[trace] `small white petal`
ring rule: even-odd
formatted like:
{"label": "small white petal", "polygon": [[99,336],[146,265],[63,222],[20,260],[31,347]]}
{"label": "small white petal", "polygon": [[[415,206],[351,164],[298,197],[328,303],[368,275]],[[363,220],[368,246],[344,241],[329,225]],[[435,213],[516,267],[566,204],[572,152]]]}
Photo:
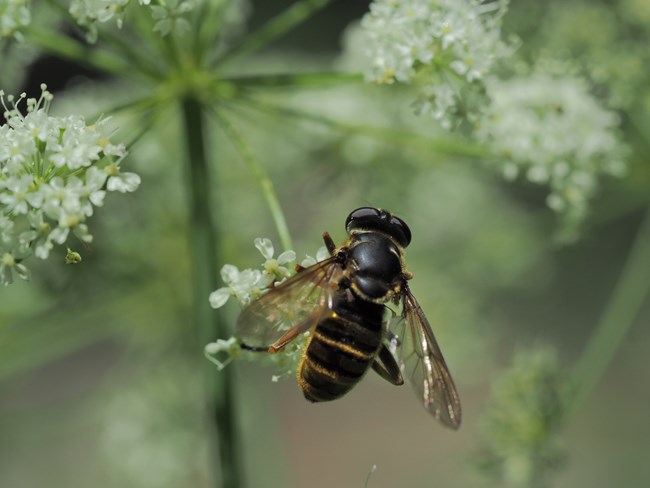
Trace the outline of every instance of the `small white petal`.
{"label": "small white petal", "polygon": [[117,191],[123,193],[132,192],[137,189],[141,182],[141,178],[137,174],[133,173],[121,173],[117,176],[112,176],[108,178],[107,187],[107,191]]}
{"label": "small white petal", "polygon": [[29,280],[30,278],[30,272],[23,264],[19,263],[15,265],[15,269],[18,276],[24,280]]}
{"label": "small white petal", "polygon": [[103,206],[104,199],[106,195],[106,191],[101,190],[91,193],[88,197],[91,203],[96,206]]}
{"label": "small white petal", "polygon": [[323,261],[329,257],[329,252],[325,246],[321,246],[323,247],[319,248],[316,254],[316,258],[317,262]]}
{"label": "small white petal", "polygon": [[255,246],[260,252],[265,259],[272,259],[274,252],[274,248],[271,240],[267,238],[256,238],[254,241]]}
{"label": "small white petal", "polygon": [[237,340],[235,337],[231,337],[227,340],[219,339],[214,342],[207,344],[204,349],[205,353],[213,355],[222,352],[228,352],[237,346]]}
{"label": "small white petal", "polygon": [[36,246],[34,251],[34,255],[38,258],[43,259],[43,260],[48,258],[51,250],[53,248],[53,244],[50,240],[46,240],[41,244]]}
{"label": "small white petal", "polygon": [[290,250],[289,251],[285,251],[278,256],[277,261],[280,264],[286,264],[295,261],[296,257],[296,253],[294,251]]}
{"label": "small white petal", "polygon": [[217,290],[211,293],[209,297],[209,300],[211,307],[216,309],[222,307],[228,300],[231,295],[230,288],[225,287]]}
{"label": "small white petal", "polygon": [[79,224],[74,227],[73,232],[75,236],[79,238],[82,242],[91,243],[94,237],[89,233],[89,230],[86,224]]}
{"label": "small white petal", "polygon": [[86,185],[94,189],[100,189],[105,183],[108,176],[105,171],[104,171],[94,166],[89,168],[86,172]]}
{"label": "small white petal", "polygon": [[50,240],[58,244],[63,244],[66,240],[68,236],[69,232],[69,228],[65,227],[66,228],[56,227],[50,234]]}
{"label": "small white petal", "polygon": [[240,273],[236,266],[229,264],[227,264],[222,267],[220,274],[221,274],[222,281],[228,284],[231,284],[237,281]]}

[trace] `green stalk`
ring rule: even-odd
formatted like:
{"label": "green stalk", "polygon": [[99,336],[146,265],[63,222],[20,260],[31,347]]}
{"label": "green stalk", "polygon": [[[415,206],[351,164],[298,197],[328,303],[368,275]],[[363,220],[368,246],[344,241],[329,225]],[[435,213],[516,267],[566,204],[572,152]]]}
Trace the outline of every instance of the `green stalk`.
{"label": "green stalk", "polygon": [[572,374],[570,386],[571,387],[568,405],[569,416],[578,409],[597,385],[642,306],[650,288],[650,209],[648,209],[640,228],[621,275],[594,333],[590,339]]}
{"label": "green stalk", "polygon": [[271,19],[258,30],[245,38],[242,43],[236,46],[225,54],[222,58],[217,61],[217,66],[221,67],[225,63],[252,53],[265,46],[274,40],[280,37],[313,15],[313,14],[327,5],[333,0],[302,0],[294,4],[278,15]]}
{"label": "green stalk", "polygon": [[362,135],[381,142],[385,142],[411,149],[419,149],[428,154],[434,153],[472,158],[482,158],[489,157],[490,153],[486,147],[461,138],[452,136],[442,137],[430,137],[407,130],[357,123],[353,123],[336,120],[328,117],[299,110],[280,106],[250,97],[241,97],[239,101],[248,103],[252,109],[293,118],[305,120],[330,127],[344,133]]}
{"label": "green stalk", "polygon": [[[194,296],[193,308],[195,325],[198,329],[198,349],[202,352],[205,345],[219,337],[223,338],[231,335],[210,305],[207,297],[217,286],[217,231],[212,213],[211,183],[204,130],[204,113],[200,101],[190,97],[183,100],[182,107],[185,135],[187,146],[188,180],[188,192],[191,221],[190,241],[193,264]],[[212,419],[211,427],[214,451],[219,452],[219,462],[215,462],[215,468],[220,468],[215,474],[216,487],[225,488],[239,488],[243,486],[240,453],[240,444],[236,427],[234,404],[232,368],[218,372],[207,361],[203,361],[203,371],[204,375],[207,407]]]}
{"label": "green stalk", "polygon": [[138,70],[130,69],[130,66],[121,59],[110,53],[96,49],[92,49],[69,37],[58,34],[54,35],[43,30],[32,29],[26,32],[26,37],[29,42],[42,49],[46,52],[54,54],[65,59],[71,60],[81,65],[109,73],[131,76],[133,75],[140,76],[143,74]]}
{"label": "green stalk", "polygon": [[194,21],[192,25],[196,26],[193,33],[192,45],[194,46],[193,51],[199,65],[203,66],[206,58],[206,53],[215,46],[219,44],[219,39],[225,18],[225,12],[229,5],[229,2],[201,2],[200,6],[196,10]]}
{"label": "green stalk", "polygon": [[165,74],[165,67],[156,65],[154,61],[156,58],[151,52],[141,39],[138,39],[138,48],[133,50],[133,43],[136,42],[134,38],[128,38],[123,34],[115,35],[110,31],[102,32],[101,37],[118,52],[121,58],[129,61],[130,66],[135,67],[148,77],[154,80],[160,80],[164,78]]}
{"label": "green stalk", "polygon": [[346,83],[354,83],[363,82],[363,75],[359,73],[345,72],[317,72],[314,73],[278,74],[260,75],[248,75],[242,76],[224,77],[219,80],[221,82],[229,82],[234,84],[239,88],[283,88],[288,87],[293,88],[320,87],[332,85],[340,85]]}
{"label": "green stalk", "polygon": [[282,246],[284,250],[292,250],[293,248],[290,234],[285,217],[273,186],[272,182],[265,172],[262,166],[241,134],[237,130],[221,112],[215,110],[214,113],[221,125],[224,131],[239,153],[242,158],[259,184],[263,195],[269,208],[281,242]]}

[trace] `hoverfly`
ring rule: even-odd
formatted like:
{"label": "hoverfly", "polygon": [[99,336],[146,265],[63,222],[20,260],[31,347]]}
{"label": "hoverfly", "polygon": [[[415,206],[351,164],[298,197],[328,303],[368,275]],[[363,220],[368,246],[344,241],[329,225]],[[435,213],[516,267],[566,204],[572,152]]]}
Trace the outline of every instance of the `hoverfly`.
{"label": "hoverfly", "polygon": [[[293,340],[309,332],[298,367],[297,378],[305,398],[315,403],[339,398],[353,388],[370,368],[392,384],[402,385],[405,376],[413,385],[426,410],[448,427],[457,429],[462,421],[459,396],[427,319],[408,286],[412,274],[406,270],[404,251],[411,239],[411,232],[405,222],[387,211],[370,207],[361,207],[350,213],[345,224],[349,238],[338,248],[327,232],[322,235],[330,257],[307,268],[297,267],[297,274],[273,288],[247,306],[242,312],[236,324],[235,334],[244,349],[274,353],[280,351]],[[385,318],[388,302],[401,303],[402,311],[393,333]]]}

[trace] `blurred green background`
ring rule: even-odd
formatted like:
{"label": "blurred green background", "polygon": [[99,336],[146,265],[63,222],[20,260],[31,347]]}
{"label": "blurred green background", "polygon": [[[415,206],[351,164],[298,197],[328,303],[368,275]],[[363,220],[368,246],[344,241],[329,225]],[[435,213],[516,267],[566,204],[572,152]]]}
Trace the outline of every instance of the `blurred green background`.
{"label": "blurred green background", "polygon": [[[605,180],[577,243],[558,246],[552,237],[559,223],[544,203],[545,192],[536,187],[508,183],[477,161],[442,155],[407,138],[389,143],[313,121],[255,110],[245,104],[233,107],[232,117],[275,184],[299,257],[316,252],[326,229],[338,243],[345,238],[344,218],[355,207],[371,205],[389,209],[407,221],[414,235],[406,260],[415,277],[412,286],[433,327],[462,396],[465,423],[457,433],[440,428],[423,410],[408,387],[396,388],[371,374],[349,395],[331,404],[308,404],[293,379],[271,383],[273,371],[252,363],[231,363],[237,380],[237,414],[244,441],[247,480],[250,487],[362,487],[373,464],[378,467],[367,485],[373,488],[482,486],[469,464],[491,384],[518,351],[542,344],[557,348],[561,370],[568,374],[593,332],[618,281],[644,215],[649,193],[650,5],[646,0],[540,2],[514,1],[506,18],[506,30],[521,37],[520,59],[531,59],[541,52],[574,62],[621,114],[623,134],[631,150],[627,177]],[[197,347],[192,314],[184,162],[178,142],[178,115],[173,112],[133,148],[123,166],[141,174],[143,182],[137,193],[110,198],[89,224],[96,239],[77,266],[65,266],[63,258],[34,263],[32,282],[19,282],[0,291],[0,487],[208,487],[211,469],[201,412],[203,395],[198,371],[205,360]],[[649,368],[650,302],[647,298],[599,385],[564,428],[561,437],[568,457],[552,485],[559,487],[646,486],[650,478]],[[253,245],[254,237],[269,237],[280,244],[257,184],[219,128],[210,128],[221,262],[257,268],[263,260]],[[332,88],[267,91],[263,96],[271,103],[353,124],[370,124],[436,135],[435,122],[416,118],[408,107],[409,94],[396,87],[349,85]],[[367,10],[368,2],[336,2],[268,50],[236,67],[240,73],[331,70],[336,65],[343,28]],[[56,96],[53,112],[80,111],[94,115],[134,88],[69,66],[55,73],[56,60],[41,57],[33,63],[19,85],[29,89],[44,80]],[[253,28],[292,2],[256,2],[248,24]],[[240,308],[229,302],[224,317],[233,324]]]}

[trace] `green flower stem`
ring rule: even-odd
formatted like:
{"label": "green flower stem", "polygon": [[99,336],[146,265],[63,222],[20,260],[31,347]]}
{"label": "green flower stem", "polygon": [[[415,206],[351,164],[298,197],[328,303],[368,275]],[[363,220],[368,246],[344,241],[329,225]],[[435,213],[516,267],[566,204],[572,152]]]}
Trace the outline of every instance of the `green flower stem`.
{"label": "green flower stem", "polygon": [[200,66],[206,58],[206,53],[211,51],[219,42],[219,35],[222,31],[222,27],[226,17],[225,12],[231,2],[201,2],[196,10],[196,14],[192,25],[195,26],[192,35],[193,52]]}
{"label": "green flower stem", "polygon": [[326,72],[324,73],[281,74],[277,75],[260,75],[250,76],[224,77],[219,81],[229,82],[234,84],[238,87],[253,88],[297,87],[301,88],[310,87],[320,87],[330,85],[339,85],[345,83],[363,82],[363,74],[358,73],[340,72]]}
{"label": "green flower stem", "polygon": [[110,114],[111,117],[122,114],[126,114],[130,112],[133,116],[156,108],[161,105],[159,97],[154,96],[145,96],[145,97],[134,99],[124,102],[120,102],[114,105],[106,107],[102,110],[92,116],[87,116],[85,120],[95,121],[103,118],[106,114]]}
{"label": "green flower stem", "polygon": [[153,109],[149,111],[138,115],[136,127],[125,145],[125,146],[129,152],[137,142],[148,133],[152,131],[152,128],[161,115],[159,111]]}
{"label": "green flower stem", "polygon": [[46,0],[47,3],[54,9],[58,11],[61,16],[71,22],[75,22],[67,6],[65,6],[57,0]]}
{"label": "green flower stem", "polygon": [[108,73],[130,76],[136,75],[140,77],[141,71],[131,69],[129,65],[119,58],[108,52],[93,48],[90,48],[71,38],[57,34],[56,35],[42,30],[32,29],[26,32],[26,38],[31,43],[47,52],[51,53],[63,58],[71,60],[79,64]]}
{"label": "green flower stem", "polygon": [[570,386],[571,387],[568,408],[569,415],[577,411],[597,385],[635,318],[650,290],[650,207],[642,223],[621,275],[594,333],[590,339],[572,374]]}
{"label": "green flower stem", "polygon": [[214,113],[224,131],[235,147],[244,161],[247,165],[259,184],[263,195],[271,212],[282,246],[284,250],[292,250],[293,248],[290,234],[285,217],[271,181],[264,171],[262,166],[243,137],[222,113],[215,110]]}
{"label": "green flower stem", "polygon": [[137,49],[133,48],[132,41],[128,40],[122,34],[114,35],[109,31],[101,33],[101,38],[106,40],[107,45],[111,46],[118,52],[120,57],[129,61],[131,67],[135,68],[149,78],[155,80],[161,80],[165,76],[164,67],[156,65],[153,61],[159,58],[148,50],[144,43],[140,43]]}
{"label": "green flower stem", "polygon": [[456,137],[430,137],[412,132],[407,130],[338,121],[327,117],[298,110],[278,106],[256,99],[248,99],[252,108],[286,116],[301,119],[331,127],[344,133],[351,133],[361,135],[381,141],[412,149],[416,148],[422,150],[428,154],[432,153],[473,158],[485,158],[491,155],[485,146],[473,143],[469,140]]}
{"label": "green flower stem", "polygon": [[237,58],[248,55],[267,45],[272,41],[280,37],[307,19],[315,13],[329,4],[333,0],[303,0],[297,2],[275,17],[271,19],[258,30],[245,38],[242,42],[229,51],[217,61],[217,65],[220,66]]}
{"label": "green flower stem", "polygon": [[[187,150],[189,203],[191,216],[191,230],[190,235],[194,282],[194,320],[198,330],[199,348],[202,352],[205,345],[219,337],[227,337],[231,335],[214,310],[209,307],[208,296],[217,286],[217,231],[213,220],[210,190],[212,184],[208,164],[204,131],[204,113],[200,101],[187,97],[182,103],[182,109]],[[237,432],[234,405],[232,368],[218,372],[208,362],[204,361],[205,390],[208,394],[207,403],[213,422],[212,429],[216,429],[213,448],[219,453],[219,461],[214,468],[220,468],[214,480],[221,480],[215,485],[221,488],[238,488],[242,486],[242,475],[240,455],[240,445]]]}
{"label": "green flower stem", "polygon": [[169,65],[178,71],[183,71],[182,65],[187,59],[177,45],[175,32],[169,33],[171,34],[160,38],[161,52],[163,54]]}

